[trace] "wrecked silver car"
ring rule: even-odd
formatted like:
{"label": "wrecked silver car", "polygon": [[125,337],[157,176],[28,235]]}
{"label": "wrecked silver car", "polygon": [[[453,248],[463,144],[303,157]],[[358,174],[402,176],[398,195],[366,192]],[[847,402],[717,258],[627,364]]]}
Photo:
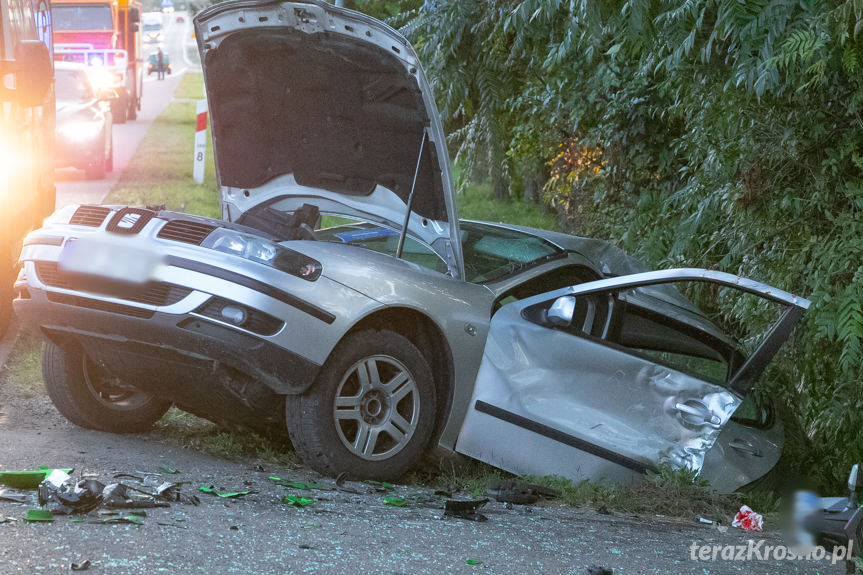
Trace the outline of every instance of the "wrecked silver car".
{"label": "wrecked silver car", "polygon": [[[116,432],[145,430],[172,405],[215,421],[267,430],[286,427],[298,452],[311,467],[323,473],[382,479],[403,473],[436,444],[514,472],[623,480],[664,464],[699,470],[719,488],[730,491],[763,475],[778,461],[783,429],[769,404],[754,402],[749,391],[810,302],[771,287],[723,273],[691,269],[651,272],[606,242],[534,229],[458,219],[444,135],[430,88],[411,46],[399,33],[364,15],[312,0],[304,2],[226,2],[212,6],[194,18],[204,71],[222,205],[222,219],[201,218],[153,207],[75,206],[59,211],[25,241],[15,303],[17,313],[45,336],[43,367],[47,390],[58,409],[77,425]],[[764,312],[762,326],[723,325],[719,306],[752,305]]]}

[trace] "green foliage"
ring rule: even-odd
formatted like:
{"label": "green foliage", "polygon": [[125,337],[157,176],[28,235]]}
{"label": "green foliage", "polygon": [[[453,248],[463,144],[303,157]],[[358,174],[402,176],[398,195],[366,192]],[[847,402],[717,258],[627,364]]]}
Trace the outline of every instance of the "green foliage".
{"label": "green foliage", "polygon": [[[514,196],[538,179],[544,182],[544,197],[574,232],[608,239],[655,267],[705,266],[747,276],[811,298],[813,305],[761,384],[761,392],[779,396],[799,420],[798,444],[786,448],[799,466],[817,458],[821,484],[838,490],[851,464],[863,458],[863,233],[863,83],[858,62],[863,55],[863,0],[788,2],[765,0],[657,0],[490,0],[483,2],[428,0],[402,28],[416,46],[428,72],[458,155],[469,174],[494,173],[497,198],[501,181]],[[720,311],[737,323],[750,321],[749,311],[719,304]]]}

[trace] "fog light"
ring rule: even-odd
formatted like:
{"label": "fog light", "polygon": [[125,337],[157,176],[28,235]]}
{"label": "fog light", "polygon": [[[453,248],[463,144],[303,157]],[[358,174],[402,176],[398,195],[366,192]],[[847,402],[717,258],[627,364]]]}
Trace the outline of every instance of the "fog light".
{"label": "fog light", "polygon": [[245,309],[234,306],[225,306],[220,312],[223,319],[238,326],[242,326],[246,322],[248,315]]}

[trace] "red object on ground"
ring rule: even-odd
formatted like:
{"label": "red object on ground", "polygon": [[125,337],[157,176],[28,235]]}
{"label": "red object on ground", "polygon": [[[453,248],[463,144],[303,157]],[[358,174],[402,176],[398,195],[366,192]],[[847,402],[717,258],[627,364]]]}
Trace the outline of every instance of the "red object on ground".
{"label": "red object on ground", "polygon": [[735,516],[732,522],[732,526],[751,531],[762,531],[763,525],[763,519],[762,515],[755,512],[745,504]]}

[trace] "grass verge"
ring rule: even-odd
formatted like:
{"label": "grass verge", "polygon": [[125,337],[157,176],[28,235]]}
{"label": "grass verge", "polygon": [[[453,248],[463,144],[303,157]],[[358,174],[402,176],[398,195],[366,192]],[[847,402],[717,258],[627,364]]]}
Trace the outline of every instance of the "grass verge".
{"label": "grass verge", "polygon": [[28,399],[46,394],[42,384],[41,361],[41,340],[27,331],[22,331],[18,336],[12,352],[5,365],[5,369],[0,373],[3,385],[8,387],[11,392],[18,397]]}
{"label": "grass verge", "polygon": [[[218,217],[220,212],[212,149],[208,132],[205,177],[203,185],[196,184],[192,179],[196,110],[194,101],[176,101],[171,103],[153,122],[114,188],[105,200],[105,204],[136,205],[165,205],[169,209],[211,217]],[[184,74],[175,94],[195,94],[200,98],[203,80],[201,74]]]}

